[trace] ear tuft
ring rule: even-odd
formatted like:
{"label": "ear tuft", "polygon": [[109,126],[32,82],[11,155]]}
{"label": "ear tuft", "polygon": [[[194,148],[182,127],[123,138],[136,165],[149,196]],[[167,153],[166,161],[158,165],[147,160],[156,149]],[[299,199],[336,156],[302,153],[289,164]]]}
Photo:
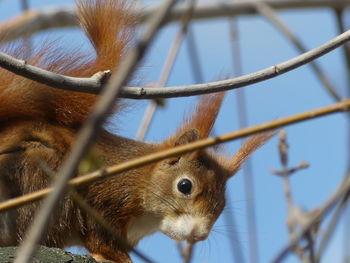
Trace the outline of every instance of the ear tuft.
{"label": "ear tuft", "polygon": [[249,157],[249,156],[265,143],[272,137],[277,133],[274,129],[273,131],[269,131],[254,135],[248,138],[243,144],[239,150],[230,160],[226,160],[226,166],[228,170],[229,172],[230,170],[230,176],[232,176],[239,170],[241,166]]}
{"label": "ear tuft", "polygon": [[175,143],[175,147],[176,146],[187,144],[193,142],[200,139],[200,134],[198,130],[196,129],[191,129],[186,131],[180,136],[180,137],[176,139]]}

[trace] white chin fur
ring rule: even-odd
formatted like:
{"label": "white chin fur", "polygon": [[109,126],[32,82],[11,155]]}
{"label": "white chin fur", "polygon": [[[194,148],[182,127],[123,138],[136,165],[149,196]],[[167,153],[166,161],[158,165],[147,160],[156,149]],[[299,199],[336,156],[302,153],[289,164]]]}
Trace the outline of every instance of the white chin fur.
{"label": "white chin fur", "polygon": [[152,234],[160,229],[160,221],[161,219],[154,216],[150,214],[146,214],[132,221],[128,228],[127,239],[130,244],[134,246],[138,243],[138,241],[144,237]]}
{"label": "white chin fur", "polygon": [[193,242],[196,241],[200,241],[206,239],[209,233],[211,227],[208,219],[204,217],[195,216],[189,215],[182,215],[177,217],[165,217],[162,221],[160,226],[160,230],[165,234],[177,241],[183,241],[185,240]]}

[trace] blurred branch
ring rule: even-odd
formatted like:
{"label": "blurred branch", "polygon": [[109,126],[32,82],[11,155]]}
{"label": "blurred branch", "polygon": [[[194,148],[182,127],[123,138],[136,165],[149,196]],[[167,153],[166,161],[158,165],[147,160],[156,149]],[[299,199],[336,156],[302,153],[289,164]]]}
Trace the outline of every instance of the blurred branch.
{"label": "blurred branch", "polygon": [[56,207],[60,198],[64,195],[67,190],[67,185],[69,181],[76,173],[76,168],[85,152],[88,150],[101,125],[103,124],[105,117],[112,107],[119,94],[121,88],[126,82],[136,67],[137,63],[141,60],[151,42],[154,38],[169,11],[174,4],[176,0],[166,0],[160,7],[148,24],[136,45],[129,51],[115,73],[111,78],[109,82],[106,86],[101,97],[97,101],[94,108],[87,121],[79,131],[70,151],[58,172],[61,175],[55,178],[52,192],[43,203],[42,207],[38,212],[34,218],[33,223],[30,227],[22,244],[19,248],[17,256],[14,261],[16,263],[26,263],[30,262],[34,253],[38,243],[46,231],[48,225],[48,221],[53,211]]}
{"label": "blurred branch", "polygon": [[[32,34],[39,31],[61,27],[68,27],[77,26],[77,21],[74,8],[54,8],[56,9],[38,10],[34,11],[30,10],[22,15],[12,19],[0,25],[0,37],[1,41],[9,41],[23,36],[23,34]],[[194,11],[193,19],[202,19],[226,17],[230,17],[240,15],[256,14],[257,12],[255,7],[256,1],[234,1],[222,3],[223,2],[201,2]],[[328,8],[344,8],[350,4],[350,0],[335,1],[331,0],[266,0],[266,4],[275,9]],[[158,9],[158,5],[149,7],[140,7],[135,10],[135,15],[140,18],[140,22],[143,23],[149,18],[153,16],[154,12]],[[165,23],[168,23],[180,20],[186,12],[186,5],[180,4],[173,9],[166,19]]]}
{"label": "blurred branch", "polygon": [[280,262],[289,254],[302,238],[306,235],[312,230],[314,226],[317,226],[322,219],[326,216],[335,205],[347,195],[350,190],[350,176],[346,176],[340,184],[335,192],[330,196],[331,197],[319,207],[306,214],[304,218],[305,220],[301,226],[300,230],[298,234],[291,237],[290,241],[277,255],[272,261],[274,263]]}
{"label": "blurred branch", "polygon": [[[161,87],[166,86],[167,83],[175,62],[179,52],[180,47],[183,41],[183,40],[187,33],[189,23],[190,23],[193,11],[196,1],[194,0],[189,0],[188,3],[188,9],[181,21],[181,24],[169,50],[168,54],[162,69],[158,82],[154,87]],[[158,106],[159,106],[160,102],[156,100],[152,100],[148,105],[145,112],[139,128],[137,132],[136,139],[139,140],[143,140],[148,130]]]}
{"label": "blurred branch", "polygon": [[191,29],[191,25],[189,25],[187,29],[187,38],[186,36],[187,44],[188,54],[190,61],[191,66],[193,73],[194,80],[196,84],[205,82],[204,81],[204,79],[202,67],[200,61],[198,47],[194,33]]}
{"label": "blurred branch", "polygon": [[[285,197],[287,205],[287,222],[288,232],[291,239],[296,236],[298,232],[298,228],[303,226],[303,222],[307,221],[308,214],[301,208],[293,203],[292,193],[289,181],[289,177],[295,173],[295,172],[308,167],[308,164],[305,162],[301,162],[297,167],[293,168],[288,168],[288,153],[287,134],[283,129],[280,133],[280,137],[278,147],[282,169],[280,170],[272,170],[271,172],[276,175],[281,176],[283,180]],[[313,243],[313,238],[310,232],[305,233],[305,237],[308,241],[309,254],[312,262],[314,262]],[[308,260],[305,256],[305,250],[297,244],[293,248],[296,255],[300,258],[301,262],[308,262]]]}
{"label": "blurred branch", "polygon": [[[239,233],[237,225],[237,221],[235,215],[231,210],[230,212],[227,208],[223,211],[224,219],[226,222],[226,226],[229,231],[230,229],[233,234],[230,234],[229,237],[231,247],[230,251],[232,254],[235,263],[244,263],[246,262],[243,254],[242,243],[240,237],[238,233]],[[226,201],[230,200],[231,197],[230,192],[231,188],[229,186],[226,190]]]}
{"label": "blurred branch", "polygon": [[71,8],[54,8],[56,9],[34,10],[30,10],[26,11],[14,18],[8,20],[0,25],[0,43],[2,43],[17,39],[22,37],[25,35],[30,35],[42,31],[50,29],[57,28],[69,27],[78,25],[76,16],[75,11]]}
{"label": "blurred branch", "polygon": [[117,241],[120,246],[126,249],[131,251],[133,253],[143,261],[149,263],[155,262],[153,261],[132,246],[123,238],[116,232],[115,228],[100,215],[97,210],[96,210],[87,203],[84,199],[76,190],[72,189],[70,189],[69,193],[71,197],[78,206],[82,209],[90,216],[100,225]]}
{"label": "blurred branch", "polygon": [[[250,263],[259,263],[259,250],[257,234],[257,224],[254,181],[253,176],[252,162],[249,158],[245,163],[242,168],[244,184],[245,207],[247,212],[247,233],[249,246],[249,250],[248,254]],[[238,18],[231,17],[229,21],[229,26],[231,41],[231,50],[232,58],[233,78],[242,75],[242,63],[240,43],[239,39],[238,22]],[[238,89],[235,93],[236,103],[235,103],[238,120],[238,124],[240,129],[248,126],[248,118],[245,91],[244,89]],[[234,253],[235,262],[245,262],[240,244],[237,247],[236,243],[241,241],[231,235],[230,238],[233,255]],[[233,213],[231,219],[234,226],[235,226],[235,221]]]}
{"label": "blurred branch", "polygon": [[[118,244],[126,250],[129,250],[142,260],[148,263],[154,262],[151,260],[142,253],[129,244],[127,241],[116,232],[115,228],[100,215],[97,210],[90,206],[84,198],[77,192],[75,188],[70,187],[69,194],[73,201],[83,210],[90,216],[101,226],[110,234],[112,235],[114,239],[118,242]],[[37,158],[38,165],[52,180],[55,175],[55,171],[50,168],[48,164],[38,157]]]}
{"label": "blurred branch", "polygon": [[28,0],[20,0],[21,4],[21,8],[23,11],[27,11],[29,8],[29,4]]}
{"label": "blurred branch", "polygon": [[[350,203],[345,204],[344,205],[342,201],[338,206],[332,218],[324,238],[323,239],[320,244],[320,248],[316,256],[317,263],[319,261],[322,254],[328,243],[328,240],[333,233],[336,223],[339,219],[342,210],[345,210],[343,217],[344,228],[343,235],[343,242],[344,246],[343,253],[343,262],[350,262],[350,254],[348,249],[348,245],[350,240]],[[347,89],[346,95],[349,96],[350,94],[350,52],[349,45],[343,45],[341,50],[343,51],[343,57],[345,66]],[[343,9],[336,8],[334,10],[338,31],[340,33],[344,32],[346,27],[344,20],[344,14],[346,9],[342,8]],[[347,128],[348,132],[347,137],[348,152],[347,159],[347,170],[346,174],[350,174],[350,115],[347,115]],[[345,208],[342,207],[345,206]]]}
{"label": "blurred branch", "polygon": [[[185,145],[181,145],[171,149],[154,153],[120,164],[113,166],[71,179],[68,184],[71,186],[77,186],[85,184],[130,170],[137,168],[168,158],[181,155],[186,153],[240,138],[270,130],[274,130],[281,127],[327,115],[339,112],[346,112],[350,110],[350,100],[345,99],[340,102],[329,106],[295,115],[288,117],[249,127],[233,132],[218,136],[196,141]],[[0,204],[0,212],[18,207],[31,202],[42,198],[52,191],[53,188],[46,188],[41,190],[2,202]],[[350,179],[349,181],[349,189],[350,187]]]}
{"label": "blurred branch", "polygon": [[[323,254],[333,234],[335,229],[338,225],[338,223],[342,215],[344,215],[343,211],[346,211],[346,206],[348,206],[348,204],[349,192],[348,192],[337,205],[337,206],[328,226],[326,230],[320,243],[319,248],[315,257],[315,261],[316,263],[320,262],[322,254]],[[347,261],[342,261],[345,262]]]}
{"label": "blurred branch", "polygon": [[[31,56],[32,50],[32,42],[30,36],[31,35],[27,33],[23,35],[23,44],[25,56],[25,58],[29,58]],[[29,7],[29,3],[28,0],[20,0],[21,4],[22,13],[28,11]]]}
{"label": "blurred branch", "polygon": [[[307,50],[302,43],[287,25],[283,21],[278,15],[273,8],[272,8],[264,1],[256,1],[256,8],[261,15],[263,16],[279,29],[281,33],[285,35],[299,52],[304,54]],[[339,101],[341,98],[337,93],[326,74],[321,68],[315,61],[311,61],[310,64],[311,67],[322,83],[325,89],[327,90],[329,94],[335,101]]]}
{"label": "blurred branch", "polygon": [[[242,76],[237,78],[201,84],[163,88],[153,88],[125,87],[120,90],[120,97],[138,99],[168,98],[175,97],[190,96],[216,92],[234,89],[242,87],[269,79],[285,73],[308,63],[313,60],[326,54],[342,45],[350,40],[350,30],[334,38],[322,45],[298,56],[281,63],[253,73]],[[47,85],[57,88],[81,92],[98,94],[101,89],[101,79],[94,76],[90,78],[77,78],[69,77],[50,72],[27,64],[22,60],[15,59],[5,54],[0,52],[0,66],[15,73]]]}
{"label": "blurred branch", "polygon": [[[346,66],[346,70],[347,74],[346,75],[348,87],[348,94],[350,94],[350,51],[348,46],[347,45],[343,45],[342,48],[344,54],[344,58]],[[335,13],[338,31],[339,35],[340,34],[346,31],[344,23],[343,18],[344,9],[335,9],[334,11]]]}

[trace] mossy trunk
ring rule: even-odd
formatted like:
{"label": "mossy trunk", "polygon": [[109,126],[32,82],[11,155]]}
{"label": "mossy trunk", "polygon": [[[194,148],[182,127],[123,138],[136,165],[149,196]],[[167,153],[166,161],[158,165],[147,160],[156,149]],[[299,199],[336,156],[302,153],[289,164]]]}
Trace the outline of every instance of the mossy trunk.
{"label": "mossy trunk", "polygon": [[[77,255],[58,248],[51,248],[40,246],[35,256],[31,262],[34,263],[98,263],[89,255]],[[17,248],[18,247],[0,247],[0,263],[12,263],[14,260]]]}

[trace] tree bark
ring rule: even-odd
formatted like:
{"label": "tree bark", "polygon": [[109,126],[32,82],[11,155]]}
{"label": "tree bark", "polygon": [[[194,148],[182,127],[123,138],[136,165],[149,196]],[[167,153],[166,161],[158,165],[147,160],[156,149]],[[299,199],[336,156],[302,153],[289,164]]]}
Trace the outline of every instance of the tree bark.
{"label": "tree bark", "polygon": [[[73,254],[62,249],[56,248],[51,248],[40,246],[37,251],[37,252],[32,261],[34,263],[98,263],[89,255],[79,255]],[[17,249],[17,247],[0,247],[0,263],[10,263],[14,260]]]}

